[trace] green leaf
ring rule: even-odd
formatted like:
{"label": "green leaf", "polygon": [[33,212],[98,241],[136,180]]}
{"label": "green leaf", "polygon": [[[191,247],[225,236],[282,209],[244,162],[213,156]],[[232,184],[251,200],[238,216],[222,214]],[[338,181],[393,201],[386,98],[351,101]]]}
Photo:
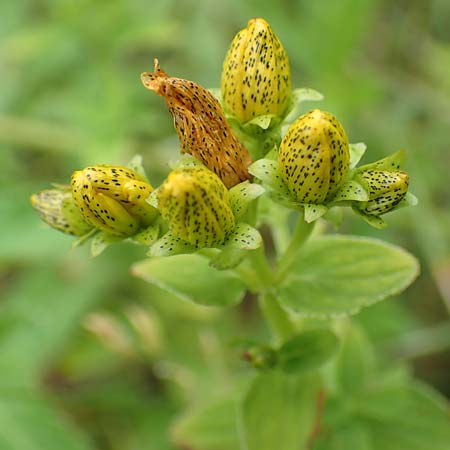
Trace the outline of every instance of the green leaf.
{"label": "green leaf", "polygon": [[233,398],[215,400],[208,404],[187,413],[175,424],[173,431],[173,437],[176,444],[181,448],[191,448],[197,450],[235,450],[240,448],[236,414],[237,408],[237,401]]}
{"label": "green leaf", "polygon": [[375,357],[373,348],[362,329],[349,323],[345,330],[342,330],[342,344],[338,354],[332,363],[333,378],[335,381],[337,390],[345,396],[347,396],[352,393],[360,391],[370,382],[370,378],[375,369]]}
{"label": "green leaf", "polygon": [[242,405],[242,428],[247,450],[296,450],[303,449],[312,430],[316,414],[316,401],[319,391],[318,376],[296,376],[288,375],[280,371],[260,372],[253,381]]}
{"label": "green leaf", "polygon": [[411,254],[396,246],[374,239],[335,235],[310,240],[305,246],[279,289],[280,301],[284,307],[297,313],[319,317],[354,314],[361,309],[402,291],[413,282],[419,272],[418,262]]}
{"label": "green leaf", "polygon": [[369,201],[369,196],[365,189],[357,182],[353,180],[345,182],[336,195],[333,199],[333,202],[346,201]]}
{"label": "green leaf", "polygon": [[358,163],[364,154],[367,148],[367,147],[365,143],[356,143],[354,144],[350,144],[349,146],[350,158],[350,169],[355,168]]}
{"label": "green leaf", "polygon": [[24,388],[14,391],[0,389],[1,400],[0,405],[0,449],[5,450],[86,450],[92,448],[85,437],[72,425],[68,421],[64,421],[61,414],[53,410],[49,403],[32,392],[25,393]]}
{"label": "green leaf", "polygon": [[278,358],[278,366],[282,368],[285,372],[294,373],[299,373],[312,370],[317,369],[325,363],[334,355],[337,350],[339,345],[339,341],[335,334],[331,331],[326,329],[318,329],[316,330],[310,330],[296,336],[285,343],[277,352]]}
{"label": "green leaf", "polygon": [[315,450],[376,450],[378,449],[373,447],[371,437],[366,427],[355,420],[352,423],[334,428],[333,432],[321,438],[319,435],[319,442],[312,448]]}
{"label": "green leaf", "polygon": [[448,450],[450,443],[450,409],[447,401],[429,387],[419,383],[411,383],[407,385],[382,388],[366,393],[360,404],[360,415],[365,419],[369,429],[374,449],[395,450]]}
{"label": "green leaf", "polygon": [[245,292],[245,285],[237,276],[230,272],[217,270],[209,266],[209,259],[197,254],[191,254],[166,257],[156,257],[139,262],[133,265],[131,270],[134,275],[171,293],[181,299],[208,306],[228,306],[237,304],[241,301]]}
{"label": "green leaf", "polygon": [[156,257],[167,256],[171,256],[184,253],[190,253],[195,251],[195,247],[178,237],[173,235],[170,231],[165,234],[159,239],[151,245],[148,255]]}
{"label": "green leaf", "polygon": [[308,223],[314,222],[324,215],[328,210],[327,206],[324,205],[306,204],[304,206],[304,220]]}
{"label": "green leaf", "polygon": [[261,185],[245,181],[233,187],[229,191],[229,195],[231,207],[235,217],[238,221],[247,211],[249,204],[255,199],[264,193],[264,189]]}
{"label": "green leaf", "polygon": [[254,250],[260,247],[262,243],[262,237],[257,229],[245,223],[240,222],[242,223],[238,223],[233,233],[226,240],[225,244],[235,248],[249,250]]}

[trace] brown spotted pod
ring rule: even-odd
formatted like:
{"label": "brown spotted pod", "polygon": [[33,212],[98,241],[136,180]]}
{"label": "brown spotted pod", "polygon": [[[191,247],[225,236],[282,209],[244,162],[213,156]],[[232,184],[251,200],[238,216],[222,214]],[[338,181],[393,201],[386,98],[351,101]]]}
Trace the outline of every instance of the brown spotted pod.
{"label": "brown spotted pod", "polygon": [[247,27],[237,33],[230,46],[223,64],[221,83],[222,101],[226,112],[236,117],[242,124],[262,115],[272,115],[278,117],[283,117],[289,108],[291,96],[291,78],[289,61],[284,47],[267,22],[261,18],[254,18],[249,21]]}
{"label": "brown spotted pod", "polygon": [[251,162],[250,154],[234,133],[227,121],[219,103],[212,93],[195,82],[167,75],[160,67],[157,59],[155,59],[154,73],[145,72],[140,76],[144,86],[162,96],[174,120],[174,125],[180,140],[182,153],[189,153],[218,175],[225,185],[229,188],[250,178],[247,168]]}
{"label": "brown spotted pod", "polygon": [[196,167],[185,167],[172,171],[157,191],[158,207],[163,218],[168,222],[169,228],[173,235],[196,247],[210,247],[223,244],[228,236],[235,228],[235,220],[231,206],[228,191],[219,177],[205,167],[198,166]]}
{"label": "brown spotted pod", "polygon": [[290,126],[279,147],[279,168],[283,180],[296,202],[310,204],[322,204],[330,202],[344,182],[349,170],[349,148],[348,139],[344,129],[335,117],[330,113],[315,109],[301,116]]}
{"label": "brown spotted pod", "polygon": [[355,202],[355,207],[365,214],[378,216],[386,213],[392,210],[403,200],[407,193],[409,184],[409,177],[407,173],[402,171],[372,170],[367,170],[358,174],[355,178],[365,189],[370,199],[366,202]]}
{"label": "brown spotted pod", "polygon": [[154,221],[158,214],[157,210],[145,201],[153,190],[152,186],[145,181],[133,170],[121,166],[99,165],[88,167],[82,170],[74,172],[71,178],[72,195],[74,201],[85,220],[93,226],[109,234],[124,237],[135,235],[141,228],[151,225]]}

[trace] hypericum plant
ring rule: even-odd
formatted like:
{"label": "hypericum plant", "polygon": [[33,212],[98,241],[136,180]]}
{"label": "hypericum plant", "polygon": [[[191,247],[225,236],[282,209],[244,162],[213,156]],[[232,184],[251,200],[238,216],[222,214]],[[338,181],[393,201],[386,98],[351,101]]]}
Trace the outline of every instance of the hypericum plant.
{"label": "hypericum plant", "polygon": [[[362,143],[350,144],[344,126],[332,113],[314,109],[300,114],[304,102],[323,98],[313,89],[291,90],[291,76],[286,51],[266,21],[254,18],[234,37],[223,66],[221,93],[216,96],[193,81],[167,76],[156,59],[153,73],[145,72],[140,76],[145,87],[163,97],[173,119],[183,155],[161,185],[153,190],[137,157],[127,166],[95,165],[73,173],[71,187],[59,187],[32,196],[32,204],[44,220],[54,228],[78,236],[78,244],[92,237],[92,252],[96,255],[109,245],[125,238],[149,247],[149,258],[133,265],[131,273],[185,300],[213,307],[237,305],[248,291],[256,296],[273,338],[267,341],[242,341],[238,346],[257,374],[247,374],[247,388],[236,382],[233,400],[191,415],[177,423],[174,439],[188,446],[196,441],[195,430],[211,426],[225,417],[231,438],[226,445],[191,445],[196,449],[297,450],[301,449],[376,448],[363,444],[375,426],[368,411],[376,407],[377,395],[392,382],[391,370],[378,368],[369,342],[360,328],[353,326],[349,317],[371,305],[403,291],[417,277],[419,269],[416,259],[403,249],[376,239],[325,233],[325,226],[314,227],[320,218],[339,224],[342,208],[348,208],[377,228],[385,227],[384,215],[416,201],[408,191],[409,176],[402,168],[403,151],[372,163],[357,167],[366,147]],[[352,444],[336,447],[343,429],[352,431]],[[410,389],[407,376],[395,381],[403,389]]]}

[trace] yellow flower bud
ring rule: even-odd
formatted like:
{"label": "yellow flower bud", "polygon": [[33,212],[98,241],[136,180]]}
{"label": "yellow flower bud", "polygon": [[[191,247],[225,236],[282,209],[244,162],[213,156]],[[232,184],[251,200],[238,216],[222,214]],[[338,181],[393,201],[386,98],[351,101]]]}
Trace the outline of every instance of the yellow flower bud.
{"label": "yellow flower bud", "polygon": [[118,166],[100,165],[88,167],[82,170],[74,172],[72,176],[72,193],[74,201],[86,221],[102,231],[113,235],[126,237],[136,234],[140,228],[151,225],[158,214],[156,209],[145,201],[154,188],[146,182],[133,170]]}
{"label": "yellow flower bud", "polygon": [[30,200],[33,208],[37,211],[42,220],[54,228],[69,234],[77,236],[81,236],[92,230],[92,225],[86,222],[78,210],[73,200],[70,190],[54,189],[49,190],[44,190],[31,196]]}
{"label": "yellow flower bud", "polygon": [[242,124],[260,115],[271,115],[283,117],[286,113],[290,103],[291,83],[290,66],[286,52],[278,38],[264,19],[256,18],[249,21],[247,27],[241,31],[234,37],[223,64],[221,86],[222,98],[225,111],[236,117]]}
{"label": "yellow flower bud", "polygon": [[238,139],[228,123],[217,99],[206,89],[192,81],[168,76],[160,67],[156,58],[154,73],[145,72],[140,76],[145,87],[164,97],[167,106],[174,119],[174,124],[180,140],[182,153],[189,153],[199,160],[207,167],[218,175],[225,185],[229,188],[250,178],[247,168],[251,161],[250,155],[247,150]]}
{"label": "yellow flower bud", "polygon": [[409,177],[407,173],[402,171],[372,170],[368,170],[357,175],[356,180],[368,191],[369,199],[367,202],[355,202],[355,206],[360,210],[366,214],[379,216],[388,212],[395,208],[403,199],[407,193],[409,182]]}
{"label": "yellow flower bud", "polygon": [[198,247],[209,247],[222,244],[226,238],[235,228],[235,219],[230,205],[229,194],[224,184],[214,173],[207,169],[200,167],[184,167],[171,172],[159,189],[157,197],[159,209],[164,219],[168,222],[170,230],[174,235],[189,243]]}
{"label": "yellow flower bud", "polygon": [[315,109],[301,116],[291,125],[281,143],[279,150],[279,164],[282,177],[289,190],[299,203],[320,204],[329,202],[344,182],[349,169],[349,146],[347,136],[342,126],[332,114]]}

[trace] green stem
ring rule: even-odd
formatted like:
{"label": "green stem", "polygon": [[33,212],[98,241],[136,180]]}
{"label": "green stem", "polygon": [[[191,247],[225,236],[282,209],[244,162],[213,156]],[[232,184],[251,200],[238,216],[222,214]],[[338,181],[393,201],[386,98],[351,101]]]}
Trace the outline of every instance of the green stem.
{"label": "green stem", "polygon": [[281,308],[273,292],[272,291],[268,291],[260,294],[259,303],[261,310],[268,324],[277,345],[281,344],[294,335],[296,331],[295,325],[290,318],[287,312]]}
{"label": "green stem", "polygon": [[277,283],[283,280],[292,265],[295,261],[302,246],[308,239],[314,228],[315,222],[307,223],[304,219],[302,213],[298,217],[297,222],[292,235],[291,242],[279,262],[276,279]]}

